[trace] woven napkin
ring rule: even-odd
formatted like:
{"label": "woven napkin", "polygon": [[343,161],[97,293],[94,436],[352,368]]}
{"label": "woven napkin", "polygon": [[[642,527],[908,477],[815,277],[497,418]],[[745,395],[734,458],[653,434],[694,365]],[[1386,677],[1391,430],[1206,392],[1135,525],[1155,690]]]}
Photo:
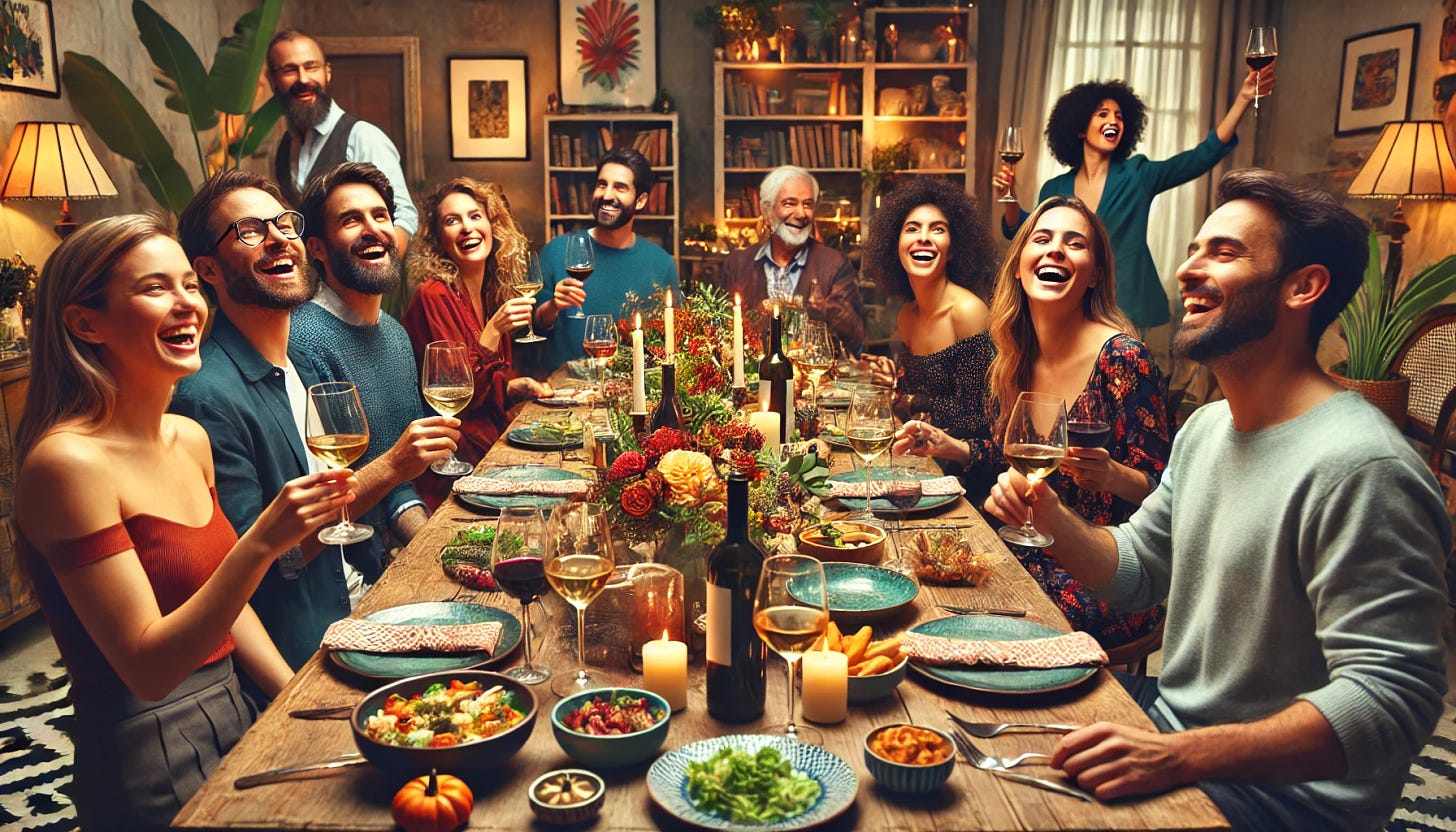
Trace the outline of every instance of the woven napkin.
{"label": "woven napkin", "polygon": [[1082,630],[1053,637],[1014,641],[984,641],[960,640],[909,632],[901,636],[901,651],[913,659],[927,665],[986,665],[1042,669],[1107,664],[1108,657],[1093,637]]}
{"label": "woven napkin", "polygon": [[372,622],[361,619],[350,618],[337,621],[330,625],[323,638],[322,647],[331,650],[345,650],[378,653],[402,653],[423,651],[446,652],[471,652],[482,651],[493,654],[502,633],[502,624],[497,621],[450,625],[397,625]]}
{"label": "woven napkin", "polygon": [[587,491],[591,482],[581,479],[540,480],[542,479],[512,480],[496,477],[466,476],[456,479],[453,488],[455,493],[477,494],[495,496],[505,496],[525,494],[552,496],[570,496]]}
{"label": "woven napkin", "polygon": [[[920,481],[922,495],[926,497],[957,495],[965,494],[965,490],[956,476],[943,476]],[[866,483],[862,480],[849,481],[831,480],[826,483],[830,496],[838,498],[864,498]],[[877,481],[877,485],[883,486],[883,481]]]}

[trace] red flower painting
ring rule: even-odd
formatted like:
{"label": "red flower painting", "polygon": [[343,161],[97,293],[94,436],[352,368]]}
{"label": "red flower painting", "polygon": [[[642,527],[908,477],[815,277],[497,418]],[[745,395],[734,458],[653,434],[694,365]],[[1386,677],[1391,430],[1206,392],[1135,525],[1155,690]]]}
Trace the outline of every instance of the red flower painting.
{"label": "red flower painting", "polygon": [[625,87],[640,68],[642,48],[639,25],[640,19],[637,3],[625,3],[620,0],[593,0],[588,4],[577,7],[576,28],[581,37],[576,42],[580,63],[578,70],[584,87],[595,84],[606,92]]}

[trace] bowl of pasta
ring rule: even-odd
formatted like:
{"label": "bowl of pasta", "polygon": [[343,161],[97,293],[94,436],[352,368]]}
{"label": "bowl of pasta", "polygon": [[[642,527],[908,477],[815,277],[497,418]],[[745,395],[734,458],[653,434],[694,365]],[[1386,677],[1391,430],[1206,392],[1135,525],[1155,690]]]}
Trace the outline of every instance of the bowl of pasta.
{"label": "bowl of pasta", "polygon": [[431,769],[469,779],[480,778],[503,766],[529,739],[537,716],[537,702],[529,687],[509,677],[488,671],[452,670],[401,679],[368,694],[354,710],[350,723],[357,747],[370,764],[402,780],[428,774]]}

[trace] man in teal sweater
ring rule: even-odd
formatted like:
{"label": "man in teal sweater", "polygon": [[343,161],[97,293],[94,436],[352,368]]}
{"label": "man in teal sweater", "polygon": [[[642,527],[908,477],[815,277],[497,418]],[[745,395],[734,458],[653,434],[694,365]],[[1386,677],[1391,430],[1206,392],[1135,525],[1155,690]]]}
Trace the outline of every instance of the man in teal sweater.
{"label": "man in teal sweater", "polygon": [[1002,475],[985,508],[1010,523],[1021,523],[1033,501],[1036,526],[1057,538],[1050,551],[1078,578],[1115,606],[1136,607],[1169,598],[1162,677],[1125,681],[1161,732],[1099,722],[1070,733],[1059,743],[1051,762],[1102,798],[1150,793],[1196,782],[1239,829],[1380,829],[1399,798],[1406,770],[1433,730],[1446,688],[1441,626],[1447,611],[1441,566],[1452,528],[1434,479],[1389,420],[1353,393],[1340,390],[1315,363],[1315,343],[1355,292],[1366,256],[1365,225],[1326,194],[1267,171],[1246,168],[1223,177],[1218,208],[1205,223],[1178,274],[1186,315],[1174,345],[1180,354],[1209,366],[1228,398],[1198,410],[1179,434],[1161,484],[1129,522],[1111,529],[1091,526],[1061,505],[1054,492],[1011,471]]}

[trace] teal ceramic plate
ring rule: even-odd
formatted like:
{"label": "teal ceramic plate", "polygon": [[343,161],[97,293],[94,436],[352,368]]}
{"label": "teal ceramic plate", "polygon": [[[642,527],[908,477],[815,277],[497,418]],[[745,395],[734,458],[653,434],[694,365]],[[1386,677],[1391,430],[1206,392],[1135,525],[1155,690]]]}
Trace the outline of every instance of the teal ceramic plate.
{"label": "teal ceramic plate", "polygon": [[[920,589],[914,580],[903,574],[871,565],[845,562],[827,562],[823,564],[825,576],[827,599],[831,617],[839,618],[852,617],[862,621],[874,617],[884,617],[894,614],[915,600]],[[798,597],[791,585],[790,592]]]}
{"label": "teal ceramic plate", "polygon": [[[858,780],[853,768],[843,759],[819,746],[770,735],[727,735],[700,740],[664,753],[649,768],[646,778],[650,797],[667,813],[695,827],[720,830],[753,830],[757,832],[785,832],[819,825],[839,815],[853,803],[858,791]],[[778,749],[794,770],[818,781],[822,791],[816,802],[801,814],[781,821],[765,824],[736,823],[699,809],[687,792],[687,767],[689,763],[707,760],[724,747],[752,754],[769,745]]]}
{"label": "teal ceramic plate", "polygon": [[828,444],[834,449],[846,451],[852,450],[845,435],[839,432],[821,430],[819,434],[819,438]]}
{"label": "teal ceramic plate", "polygon": [[[980,666],[927,666],[911,660],[910,667],[922,675],[947,684],[981,692],[1020,694],[1040,693],[1059,690],[1077,685],[1096,674],[1098,667],[1077,667],[1045,669],[1000,668]],[[1041,623],[1015,618],[991,616],[953,616],[925,622],[913,628],[911,632],[962,640],[1024,640],[1062,635],[1061,632]]]}
{"label": "teal ceramic plate", "polygon": [[[507,507],[521,507],[549,509],[563,501],[565,497],[557,495],[538,495],[530,494],[494,495],[456,493],[456,498],[462,503],[470,507],[495,511]],[[479,476],[487,476],[516,481],[525,480],[585,480],[584,476],[574,471],[543,465],[525,465],[490,469],[480,472]]]}
{"label": "teal ceramic plate", "polygon": [[561,439],[550,439],[538,438],[529,426],[523,426],[510,429],[506,435],[509,442],[516,446],[532,450],[552,451],[579,448],[583,446],[582,435],[578,431],[573,438]]}
{"label": "teal ceramic plate", "polygon": [[[922,497],[918,503],[905,511],[910,512],[924,511],[939,508],[954,502],[962,495],[954,494]],[[827,478],[827,481],[857,483],[863,483],[865,478],[863,469],[838,473]],[[876,498],[871,501],[871,512],[895,515],[900,512],[886,499]],[[864,507],[865,499],[856,497],[835,498],[848,509],[859,510]],[[938,479],[942,474],[918,471],[913,475],[920,480]],[[874,483],[885,480],[884,468],[876,467],[871,470]]]}
{"label": "teal ceramic plate", "polygon": [[330,651],[330,659],[340,667],[363,676],[379,679],[395,679],[429,673],[477,667],[497,662],[510,654],[519,644],[522,630],[519,620],[507,611],[486,605],[458,602],[423,602],[384,609],[365,616],[365,621],[404,625],[447,625],[499,621],[502,625],[502,634],[495,652],[386,654],[355,651]]}

